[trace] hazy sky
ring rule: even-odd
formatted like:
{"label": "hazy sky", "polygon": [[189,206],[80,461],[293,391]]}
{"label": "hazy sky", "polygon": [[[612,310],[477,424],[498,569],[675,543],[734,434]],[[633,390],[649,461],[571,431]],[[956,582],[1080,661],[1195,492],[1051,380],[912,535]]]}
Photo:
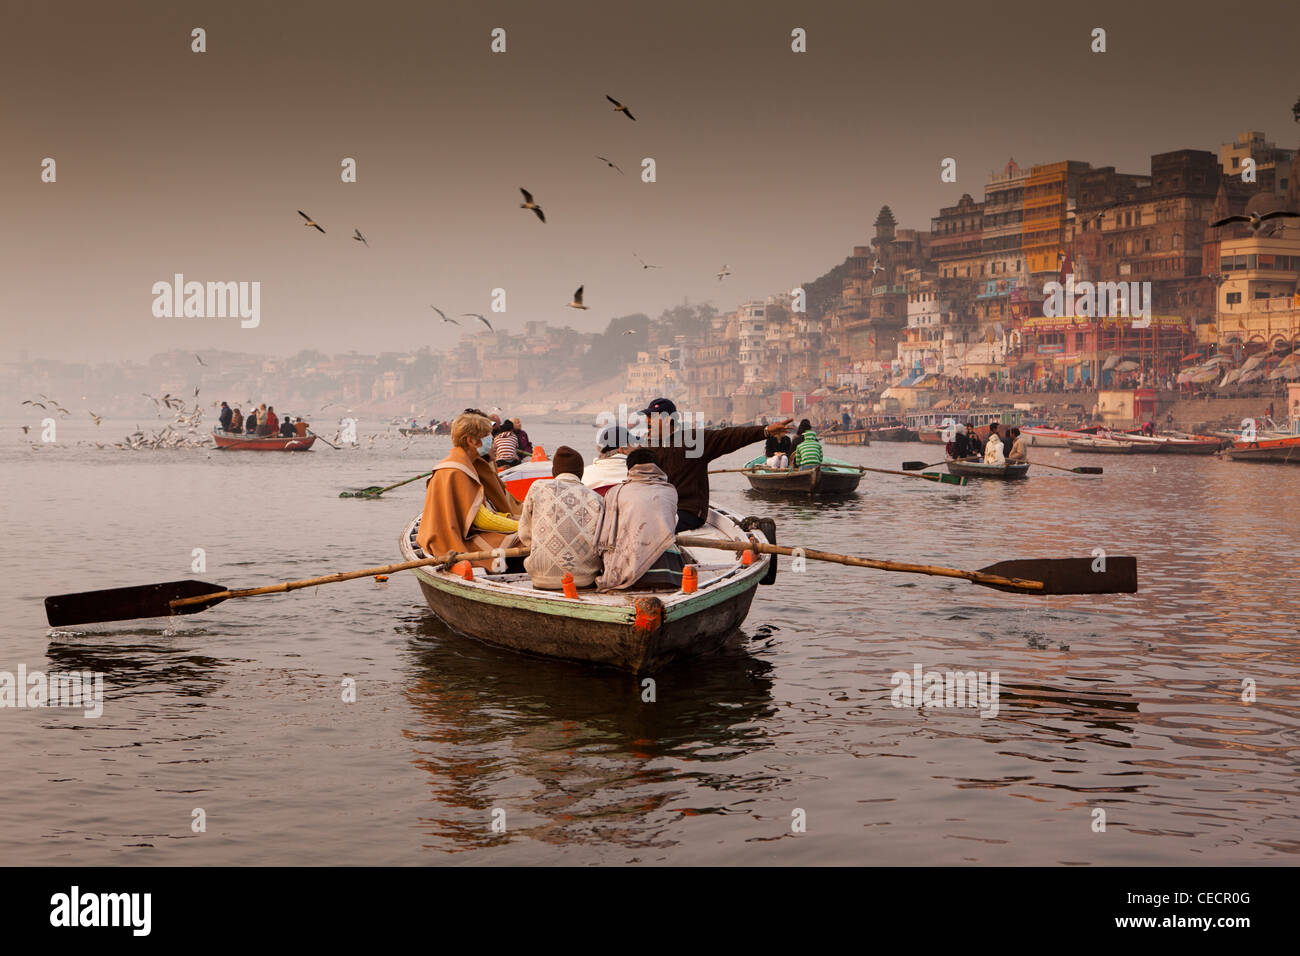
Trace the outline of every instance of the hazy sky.
{"label": "hazy sky", "polygon": [[[508,330],[534,319],[599,331],[614,316],[706,299],[725,309],[818,276],[868,239],[878,206],[890,203],[901,226],[928,229],[930,216],[968,191],[978,199],[990,171],[1012,156],[1024,166],[1069,158],[1145,173],[1151,153],[1187,147],[1210,149],[1251,127],[1294,147],[1300,5],[1266,0],[1239,7],[1208,2],[1036,3],[719,2],[559,3],[214,2],[209,4],[5,2],[0,30],[0,320],[6,348],[59,359],[141,357],[172,347],[267,352],[441,348],[452,338],[430,309],[483,313]],[[237,319],[153,318],[151,285],[178,272],[195,281],[261,281],[261,325],[242,330]],[[519,186],[530,188],[547,213],[545,226],[519,207]],[[586,284],[586,313],[564,308],[578,283]],[[488,312],[494,287],[507,289],[507,314]],[[940,161],[958,160],[957,184],[939,182]],[[342,158],[357,159],[358,183],[340,183]],[[1092,28],[1107,29],[1107,53],[1089,52]],[[507,53],[489,52],[493,27],[507,29]],[[658,182],[640,182],[640,160],[656,159]],[[40,182],[41,160],[56,159],[58,183]],[[807,54],[789,50],[794,27],[807,30]],[[195,26],[207,30],[207,53],[189,51]],[[635,123],[610,109],[606,92],[629,104]],[[317,218],[328,234],[303,227],[298,208]],[[347,238],[356,226],[370,239],[370,249]],[[720,285],[712,276],[726,262],[734,275]],[[594,154],[613,158],[627,175],[605,167]],[[642,271],[633,253],[663,269]]]}

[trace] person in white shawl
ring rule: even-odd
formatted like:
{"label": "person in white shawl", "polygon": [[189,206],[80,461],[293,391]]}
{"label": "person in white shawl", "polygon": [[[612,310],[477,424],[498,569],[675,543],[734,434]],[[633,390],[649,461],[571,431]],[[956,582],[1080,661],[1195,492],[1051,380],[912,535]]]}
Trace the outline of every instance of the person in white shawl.
{"label": "person in white shawl", "polygon": [[995,430],[991,430],[984,450],[984,464],[1001,465],[1005,464],[1005,459],[1003,449],[1003,444],[999,433]]}
{"label": "person in white shawl", "polygon": [[601,592],[651,586],[672,586],[674,572],[678,583],[683,565],[680,554],[675,549],[678,498],[676,489],[655,462],[653,453],[649,449],[639,448],[629,452],[627,480],[606,492],[596,545],[603,562],[603,571],[596,581],[597,589]]}

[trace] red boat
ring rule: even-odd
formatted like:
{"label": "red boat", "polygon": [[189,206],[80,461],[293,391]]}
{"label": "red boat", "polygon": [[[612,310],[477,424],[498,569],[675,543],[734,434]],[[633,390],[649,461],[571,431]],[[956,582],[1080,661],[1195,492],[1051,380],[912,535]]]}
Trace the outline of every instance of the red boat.
{"label": "red boat", "polygon": [[1236,440],[1226,453],[1229,459],[1235,461],[1257,461],[1300,464],[1300,436],[1249,442]]}
{"label": "red boat", "polygon": [[214,429],[213,436],[218,449],[235,450],[279,451],[309,451],[317,438],[313,434],[302,437],[269,437],[243,436]]}

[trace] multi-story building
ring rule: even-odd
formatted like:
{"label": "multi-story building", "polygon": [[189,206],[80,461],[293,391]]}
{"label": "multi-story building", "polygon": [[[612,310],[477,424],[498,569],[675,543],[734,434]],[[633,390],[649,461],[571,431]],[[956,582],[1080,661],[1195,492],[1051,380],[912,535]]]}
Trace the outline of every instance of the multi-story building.
{"label": "multi-story building", "polygon": [[1279,342],[1300,346],[1300,233],[1278,237],[1253,237],[1224,240],[1221,245],[1219,267],[1222,279],[1218,287],[1217,328],[1220,349],[1247,353],[1276,347]]}
{"label": "multi-story building", "polygon": [[1219,162],[1224,177],[1240,179],[1245,168],[1244,159],[1254,159],[1256,183],[1259,188],[1265,188],[1278,198],[1285,198],[1289,192],[1291,165],[1298,151],[1278,147],[1273,143],[1266,141],[1264,132],[1247,131],[1237,135],[1232,143],[1222,144],[1219,151]]}

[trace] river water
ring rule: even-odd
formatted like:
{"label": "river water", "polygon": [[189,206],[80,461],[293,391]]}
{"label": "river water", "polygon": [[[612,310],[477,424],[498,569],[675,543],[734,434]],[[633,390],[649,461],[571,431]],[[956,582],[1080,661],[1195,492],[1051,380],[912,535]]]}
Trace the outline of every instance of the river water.
{"label": "river water", "polygon": [[[1035,448],[1039,462],[1105,466],[1101,480],[1036,469],[1027,483],[974,482],[963,489],[868,473],[856,498],[814,503],[758,497],[739,474],[714,477],[713,500],[740,513],[774,516],[782,544],[973,569],[1010,557],[1136,555],[1141,583],[1138,595],[1028,598],[956,581],[816,564],[760,589],[742,632],[726,652],[657,673],[654,703],[634,676],[516,655],[449,632],[426,610],[413,577],[402,574],[223,604],[193,617],[50,630],[42,613],[44,595],[190,577],[240,588],[398,561],[397,534],[421,505],[422,481],[375,501],[338,499],[339,490],[396,481],[427,469],[447,448],[447,438],[366,441],[379,428],[361,423],[362,448],[265,455],[207,450],[130,452],[78,443],[132,432],[134,421],[60,425],[60,444],[34,448],[11,424],[0,446],[5,540],[0,599],[0,672],[91,670],[104,674],[103,715],[62,708],[0,708],[0,858],[11,864],[759,864],[1293,864],[1300,861],[1300,542],[1295,534],[1300,468],[1164,456],[1096,457]],[[969,707],[893,706],[891,676],[922,670],[998,673],[997,715]],[[943,456],[934,445],[882,444],[827,452],[875,467]],[[593,428],[525,423],[535,443],[591,451]],[[344,678],[355,679],[356,702],[343,702]],[[715,467],[736,466],[755,452],[738,452]],[[206,571],[191,573],[195,549],[203,549]]]}

